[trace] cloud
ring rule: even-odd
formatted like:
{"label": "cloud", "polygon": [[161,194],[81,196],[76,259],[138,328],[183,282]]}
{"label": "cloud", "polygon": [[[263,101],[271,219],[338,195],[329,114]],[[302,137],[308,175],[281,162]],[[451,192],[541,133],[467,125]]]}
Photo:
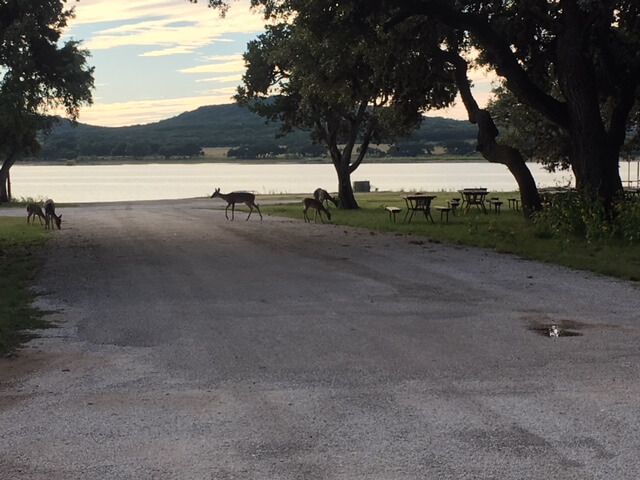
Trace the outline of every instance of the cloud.
{"label": "cloud", "polygon": [[249,2],[245,0],[233,3],[225,18],[221,18],[215,10],[206,7],[206,2],[192,4],[185,1],[181,4],[173,0],[136,0],[129,2],[117,2],[102,0],[89,2],[81,2],[75,7],[76,17],[71,23],[71,27],[90,26],[95,27],[89,38],[85,38],[85,47],[92,51],[128,46],[153,46],[153,50],[143,55],[150,56],[191,53],[197,49],[217,41],[229,41],[223,37],[232,33],[258,33],[264,31],[264,21],[258,13],[250,13]]}
{"label": "cloud", "polygon": [[214,63],[208,63],[192,67],[181,69],[180,73],[192,74],[215,73],[227,73],[244,72],[245,68],[244,58],[241,54],[209,57],[204,59]]}
{"label": "cloud", "polygon": [[225,83],[232,83],[234,82],[239,84],[242,80],[242,73],[237,73],[239,74],[224,76],[207,78],[201,79],[196,79],[196,83],[210,82]]}
{"label": "cloud", "polygon": [[220,89],[210,91],[206,95],[166,99],[108,103],[97,103],[89,107],[84,107],[81,111],[79,121],[86,124],[114,127],[151,123],[175,116],[188,111],[194,110],[204,105],[227,104],[232,103],[231,96],[236,93],[234,88]]}
{"label": "cloud", "polygon": [[177,46],[146,52],[140,55],[142,57],[157,57],[174,55],[179,54],[188,54],[192,53],[194,48],[187,46],[183,45],[181,46]]}

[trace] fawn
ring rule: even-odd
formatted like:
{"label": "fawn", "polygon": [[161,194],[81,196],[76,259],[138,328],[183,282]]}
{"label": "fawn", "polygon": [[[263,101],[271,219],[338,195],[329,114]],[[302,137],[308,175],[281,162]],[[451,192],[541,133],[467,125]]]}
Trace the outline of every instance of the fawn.
{"label": "fawn", "polygon": [[52,224],[54,220],[58,229],[62,229],[61,228],[62,215],[56,215],[55,210],[55,204],[53,200],[49,199],[45,202],[45,229],[51,228],[54,229]]}
{"label": "fawn", "polygon": [[34,203],[29,203],[26,208],[28,213],[27,220],[27,224],[29,224],[31,218],[32,219],[31,223],[34,224],[36,217],[39,217],[40,225],[42,225],[42,219],[45,219],[46,224],[46,217],[42,210],[40,206]]}
{"label": "fawn", "polygon": [[338,206],[338,201],[334,198],[325,190],[321,188],[319,188],[315,190],[313,195],[315,199],[321,202],[326,206],[327,202],[328,201],[332,202],[337,208]]}
{"label": "fawn", "polygon": [[311,223],[307,213],[308,209],[310,208],[315,210],[314,222],[318,221],[317,220],[318,213],[323,224],[324,222],[322,215],[323,211],[325,213],[329,221],[331,220],[331,214],[328,209],[324,206],[322,202],[313,198],[305,198],[303,201],[304,206],[303,213],[305,221]]}
{"label": "fawn", "polygon": [[259,214],[262,221],[262,215],[258,206],[255,202],[255,195],[247,192],[234,192],[227,194],[220,193],[220,189],[218,187],[213,193],[210,198],[221,198],[227,202],[227,205],[225,209],[225,217],[229,220],[227,213],[227,211],[230,205],[232,208],[232,216],[230,220],[234,219],[235,203],[245,203],[250,209],[249,216],[245,219],[248,220],[252,213],[254,206]]}

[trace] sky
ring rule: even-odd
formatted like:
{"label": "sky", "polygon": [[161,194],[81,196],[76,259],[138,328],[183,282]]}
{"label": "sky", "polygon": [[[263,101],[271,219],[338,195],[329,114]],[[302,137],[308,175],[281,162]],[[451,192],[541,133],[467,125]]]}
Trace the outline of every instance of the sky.
{"label": "sky", "polygon": [[[95,89],[93,93],[93,105],[81,109],[79,121],[86,124],[115,127],[156,122],[202,106],[233,103],[232,97],[241,81],[245,66],[242,56],[248,43],[264,31],[264,22],[259,13],[250,11],[249,0],[235,0],[224,19],[216,11],[207,7],[207,0],[193,4],[185,0],[82,0],[78,2],[69,2],[76,14],[65,33],[65,39],[73,39],[82,42],[82,47],[90,50],[89,64],[95,67]],[[490,94],[492,77],[480,72],[471,72],[476,98],[480,105],[484,106]],[[455,107],[427,113],[429,115],[460,119],[468,119],[461,102],[457,101]]]}

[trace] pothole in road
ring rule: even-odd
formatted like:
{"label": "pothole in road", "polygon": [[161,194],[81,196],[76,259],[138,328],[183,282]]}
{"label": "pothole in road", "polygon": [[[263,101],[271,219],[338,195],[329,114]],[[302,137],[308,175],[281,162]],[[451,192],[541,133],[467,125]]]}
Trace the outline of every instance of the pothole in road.
{"label": "pothole in road", "polygon": [[567,320],[563,320],[556,322],[531,322],[528,327],[528,330],[532,331],[542,336],[552,338],[581,336],[584,334],[580,330],[584,325],[578,322]]}

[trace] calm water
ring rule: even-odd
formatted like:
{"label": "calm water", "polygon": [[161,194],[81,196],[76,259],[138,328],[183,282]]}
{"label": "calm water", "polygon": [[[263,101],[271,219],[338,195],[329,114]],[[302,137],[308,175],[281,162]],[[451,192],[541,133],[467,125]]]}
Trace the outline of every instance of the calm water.
{"label": "calm water", "polygon": [[[246,190],[261,194],[284,193],[310,193],[320,186],[332,192],[337,190],[337,178],[333,165],[270,164],[264,165],[209,163],[205,164],[173,164],[62,166],[16,165],[11,169],[12,191],[14,198],[54,199],[58,202],[99,202],[190,198],[209,196],[217,186],[223,191]],[[352,176],[352,181],[370,181],[372,190],[389,191],[453,191],[469,187],[485,187],[494,191],[517,191],[517,184],[505,166],[483,162],[473,163],[416,163],[394,164],[362,164]],[[536,164],[531,164],[530,168],[539,187],[565,185],[574,179],[570,173],[550,174]],[[625,178],[626,167],[620,170]]]}

